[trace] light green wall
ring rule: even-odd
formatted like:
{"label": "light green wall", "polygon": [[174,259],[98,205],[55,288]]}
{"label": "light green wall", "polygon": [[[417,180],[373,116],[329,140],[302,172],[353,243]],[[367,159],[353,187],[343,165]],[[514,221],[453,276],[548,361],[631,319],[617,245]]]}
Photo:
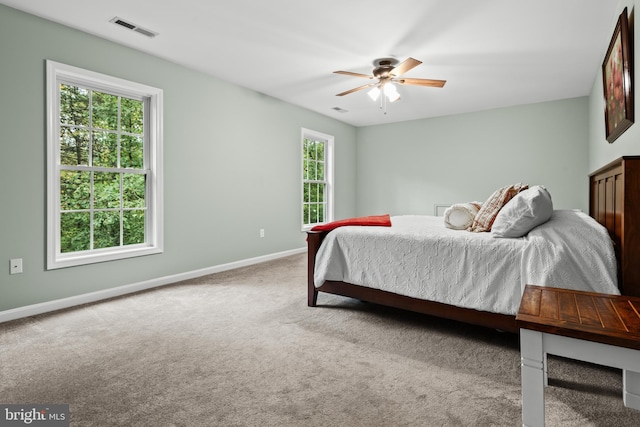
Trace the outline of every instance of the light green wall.
{"label": "light green wall", "polygon": [[[329,118],[160,59],[0,5],[0,121],[2,154],[0,160],[0,311],[87,293],[304,247],[305,239],[300,230],[300,133],[302,126],[335,136],[336,172],[336,217],[348,217],[356,214],[355,188],[356,128]],[[164,162],[165,250],[162,254],[53,271],[45,271],[45,155],[45,59],[53,60],[161,88],[164,92]],[[25,273],[9,276],[9,258],[23,258]],[[260,228],[265,229],[265,238],[258,237]]]}
{"label": "light green wall", "polygon": [[587,97],[578,98],[457,115],[362,128],[358,129],[357,188],[359,215],[383,214],[434,214],[434,205],[486,200],[496,188],[519,182],[544,185],[550,190],[556,209],[575,208],[588,210],[587,175]]}
{"label": "light green wall", "polygon": [[[601,68],[599,68],[589,99],[589,171],[592,172],[604,165],[624,155],[640,155],[640,129],[637,122],[612,143],[607,143],[605,130],[604,115],[605,109]],[[627,6],[630,25],[633,29],[633,18],[635,10],[635,0],[630,0],[619,1],[618,16]],[[640,79],[640,64],[636,61],[633,74],[633,80],[637,89]],[[638,112],[639,100],[637,96],[638,91],[634,89],[635,107],[635,122],[639,121],[640,117]],[[633,57],[640,58],[640,43],[636,42]],[[618,15],[611,24],[611,36],[616,26]],[[606,53],[602,52],[602,62]]]}

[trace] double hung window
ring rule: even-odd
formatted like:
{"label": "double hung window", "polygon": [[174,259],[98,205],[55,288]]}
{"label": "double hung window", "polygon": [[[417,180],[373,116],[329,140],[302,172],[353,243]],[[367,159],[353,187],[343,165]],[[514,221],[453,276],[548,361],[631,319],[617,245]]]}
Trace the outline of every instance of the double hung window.
{"label": "double hung window", "polygon": [[51,269],[162,252],[162,90],[51,61],[47,61],[48,167],[47,175],[48,215],[48,268]]}
{"label": "double hung window", "polygon": [[333,149],[334,137],[310,130],[302,129],[302,162],[303,166],[302,193],[303,198],[302,205],[302,226],[303,230],[309,229],[315,225],[331,221],[333,217]]}

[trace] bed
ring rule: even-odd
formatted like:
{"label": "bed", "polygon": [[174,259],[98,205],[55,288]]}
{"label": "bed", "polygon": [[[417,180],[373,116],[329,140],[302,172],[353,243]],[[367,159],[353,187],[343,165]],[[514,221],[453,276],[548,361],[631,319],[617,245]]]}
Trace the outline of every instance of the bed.
{"label": "bed", "polygon": [[[307,233],[308,251],[308,306],[316,307],[319,293],[336,294],[365,301],[517,333],[515,316],[524,284],[546,285],[579,289],[584,288],[598,292],[640,296],[640,271],[634,263],[640,258],[640,198],[640,156],[625,156],[599,169],[589,176],[590,215],[576,211],[554,210],[550,219],[519,238],[495,238],[490,234],[445,229],[442,217],[408,215],[391,217],[392,227],[340,227],[330,231],[311,231]],[[440,242],[437,249],[425,249],[425,243],[414,239],[415,235],[430,236]],[[389,248],[392,233],[397,233],[405,246]],[[353,254],[365,260],[360,266],[351,266]],[[469,252],[484,254],[477,259],[468,257]],[[439,282],[437,291],[426,285]],[[455,270],[456,264],[464,264],[465,269]],[[393,270],[389,264],[401,267]],[[423,270],[425,264],[432,267]]]}

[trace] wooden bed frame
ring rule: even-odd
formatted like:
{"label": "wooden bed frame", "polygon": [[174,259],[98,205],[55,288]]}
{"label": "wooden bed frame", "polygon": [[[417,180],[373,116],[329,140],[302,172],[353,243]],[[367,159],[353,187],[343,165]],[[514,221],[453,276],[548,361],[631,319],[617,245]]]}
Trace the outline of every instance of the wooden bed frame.
{"label": "wooden bed frame", "polygon": [[[618,285],[624,295],[640,296],[640,156],[624,156],[599,169],[589,176],[590,215],[607,228],[613,240],[618,264]],[[327,232],[315,232],[311,231],[307,233],[308,250],[308,306],[313,307],[317,305],[318,292],[322,292],[350,297],[368,302],[407,310],[482,326],[518,333],[515,316],[458,307],[436,302],[414,298],[340,281],[327,281],[317,289],[314,284],[315,256]],[[552,284],[559,287],[563,284]]]}

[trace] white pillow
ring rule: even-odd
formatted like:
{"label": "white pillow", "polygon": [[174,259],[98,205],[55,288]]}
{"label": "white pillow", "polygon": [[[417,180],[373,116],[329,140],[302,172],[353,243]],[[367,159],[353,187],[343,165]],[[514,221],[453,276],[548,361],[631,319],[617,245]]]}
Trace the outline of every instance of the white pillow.
{"label": "white pillow", "polygon": [[532,187],[519,193],[510,200],[499,212],[493,224],[491,231],[494,237],[501,237],[510,238],[521,237],[525,235],[532,229],[548,221],[552,214],[553,210],[553,206],[551,196],[545,187],[541,186],[532,186]]}
{"label": "white pillow", "polygon": [[481,202],[470,202],[468,203],[463,203],[455,204],[447,208],[444,213],[444,221],[447,228],[458,230],[464,230],[471,226],[472,223],[481,206]]}

